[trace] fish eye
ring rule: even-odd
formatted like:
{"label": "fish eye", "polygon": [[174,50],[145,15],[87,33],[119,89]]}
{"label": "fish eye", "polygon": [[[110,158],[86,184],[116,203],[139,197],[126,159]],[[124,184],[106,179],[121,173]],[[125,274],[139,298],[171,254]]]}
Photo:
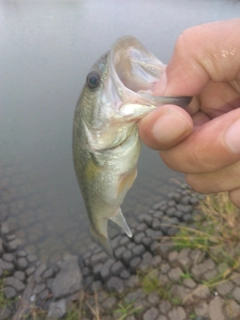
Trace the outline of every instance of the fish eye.
{"label": "fish eye", "polygon": [[90,89],[94,89],[95,88],[99,85],[100,81],[100,75],[99,73],[95,71],[92,71],[88,74],[87,79],[87,84]]}

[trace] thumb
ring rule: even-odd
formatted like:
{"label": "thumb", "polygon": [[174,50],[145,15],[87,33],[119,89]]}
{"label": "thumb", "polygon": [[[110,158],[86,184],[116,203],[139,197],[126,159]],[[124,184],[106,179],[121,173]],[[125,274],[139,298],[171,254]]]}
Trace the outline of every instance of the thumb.
{"label": "thumb", "polygon": [[216,22],[193,27],[184,31],[179,37],[176,43],[173,55],[166,69],[166,72],[155,86],[154,91],[156,95],[162,94],[170,96],[187,95],[193,96],[199,94],[205,85],[211,80],[219,82],[223,81],[240,80],[240,44],[239,40],[240,18],[231,20]]}

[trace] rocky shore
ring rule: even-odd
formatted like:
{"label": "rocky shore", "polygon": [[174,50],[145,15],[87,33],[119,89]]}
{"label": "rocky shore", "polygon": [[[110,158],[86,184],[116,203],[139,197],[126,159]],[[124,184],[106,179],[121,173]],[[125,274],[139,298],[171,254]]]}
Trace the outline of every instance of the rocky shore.
{"label": "rocky shore", "polygon": [[[87,253],[82,256],[67,255],[56,262],[48,265],[39,261],[9,229],[7,217],[2,218],[0,233],[0,320],[9,319],[17,320],[22,319],[78,319],[89,320],[94,319],[109,320],[116,319],[139,320],[186,320],[190,319],[201,320],[207,319],[214,320],[221,320],[240,319],[240,270],[237,269],[223,281],[219,276],[228,271],[228,265],[223,261],[219,264],[208,254],[197,248],[187,248],[177,249],[173,239],[180,227],[193,226],[194,216],[199,214],[196,205],[203,196],[193,192],[187,185],[182,185],[179,189],[168,194],[168,199],[156,204],[147,212],[141,215],[136,223],[130,226],[134,236],[129,238],[121,232],[111,240],[115,259],[109,259],[103,251],[96,245],[92,244]],[[221,281],[216,281],[211,285],[218,276]]]}

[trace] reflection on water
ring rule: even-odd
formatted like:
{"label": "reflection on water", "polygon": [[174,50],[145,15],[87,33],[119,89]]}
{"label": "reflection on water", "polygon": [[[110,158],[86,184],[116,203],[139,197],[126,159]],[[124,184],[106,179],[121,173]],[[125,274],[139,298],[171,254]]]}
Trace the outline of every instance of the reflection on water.
{"label": "reflection on water", "polygon": [[[74,174],[71,151],[72,121],[75,105],[89,69],[99,56],[110,48],[111,44],[119,37],[126,34],[133,34],[164,62],[169,61],[176,38],[184,29],[193,25],[216,20],[237,17],[240,7],[240,3],[220,0],[194,0],[174,1],[147,0],[120,1],[56,1],[8,1],[0,0],[0,81],[1,95],[0,138],[1,162],[0,166],[1,178],[1,200],[0,209],[9,215],[12,228],[36,251],[36,245],[42,257],[58,255],[66,249],[77,253],[85,247],[87,223],[83,203]],[[128,221],[133,221],[137,215],[147,209],[152,202],[157,201],[172,187],[169,183],[170,177],[182,178],[166,168],[159,160],[157,153],[144,148],[140,158],[139,175],[123,206]]]}

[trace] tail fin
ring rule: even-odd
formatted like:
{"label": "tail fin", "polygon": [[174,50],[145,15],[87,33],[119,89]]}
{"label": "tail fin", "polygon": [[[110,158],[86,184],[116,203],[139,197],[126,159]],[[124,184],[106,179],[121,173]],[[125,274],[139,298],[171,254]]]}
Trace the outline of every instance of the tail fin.
{"label": "tail fin", "polygon": [[111,248],[108,236],[107,229],[108,220],[106,219],[102,219],[100,229],[101,233],[97,232],[97,231],[90,222],[90,233],[92,240],[96,242],[106,253],[110,258],[114,259],[112,248]]}

